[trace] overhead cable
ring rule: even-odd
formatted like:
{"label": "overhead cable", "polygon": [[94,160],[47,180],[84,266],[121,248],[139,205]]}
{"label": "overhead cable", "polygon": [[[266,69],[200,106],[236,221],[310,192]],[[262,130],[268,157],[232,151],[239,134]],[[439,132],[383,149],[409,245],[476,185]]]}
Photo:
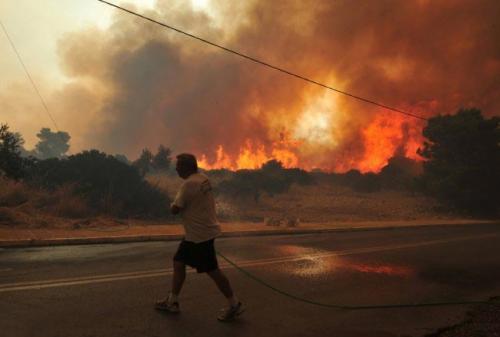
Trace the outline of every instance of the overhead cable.
{"label": "overhead cable", "polygon": [[151,18],[126,8],[104,0],[96,0],[125,12],[151,22],[189,37],[210,45],[259,64],[297,78],[347,96],[382,108],[403,114],[415,118],[422,120],[427,120],[426,118],[418,115],[371,100],[345,91],[334,88],[330,86],[309,78],[277,66],[271,64],[230,48],[221,45],[200,37]]}
{"label": "overhead cable", "polygon": [[41,102],[43,106],[45,111],[54,125],[55,128],[58,133],[59,129],[55,120],[49,110],[46,103],[41,94],[37,86],[29,72],[20,55],[20,54],[14,44],[1,20],[0,21],[0,25],[6,36],[12,48],[16,55],[18,60],[22,66],[24,70],[24,71],[32,85]]}

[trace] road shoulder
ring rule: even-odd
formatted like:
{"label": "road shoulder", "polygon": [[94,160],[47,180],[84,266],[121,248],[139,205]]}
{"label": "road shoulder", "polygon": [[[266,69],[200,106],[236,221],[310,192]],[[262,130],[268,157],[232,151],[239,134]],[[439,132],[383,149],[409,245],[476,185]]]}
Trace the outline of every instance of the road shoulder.
{"label": "road shoulder", "polygon": [[[120,226],[97,228],[79,228],[75,229],[53,228],[18,228],[6,226],[0,227],[0,247],[17,247],[40,246],[71,245],[155,241],[179,240],[184,235],[182,226],[177,224],[134,226],[125,224]],[[354,231],[366,231],[411,228],[432,227],[467,226],[477,224],[485,224],[500,225],[499,221],[471,220],[461,220],[397,221],[346,222],[316,223],[303,223],[296,227],[274,226],[267,226],[261,223],[222,223],[222,237],[259,236],[266,235],[309,234]]]}

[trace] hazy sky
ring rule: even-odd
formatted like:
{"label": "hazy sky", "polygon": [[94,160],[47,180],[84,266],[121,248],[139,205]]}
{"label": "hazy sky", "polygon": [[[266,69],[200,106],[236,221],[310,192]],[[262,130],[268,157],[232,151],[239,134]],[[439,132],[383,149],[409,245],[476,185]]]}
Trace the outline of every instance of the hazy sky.
{"label": "hazy sky", "polygon": [[[67,33],[96,27],[102,30],[106,30],[110,24],[112,16],[117,14],[117,10],[96,0],[0,0],[0,20],[7,30],[17,49],[43,97],[47,100],[53,91],[67,84],[69,80],[61,70],[58,52],[58,42]],[[6,122],[15,130],[21,130],[29,148],[36,140],[35,133],[42,127],[55,127],[44,111],[42,105],[39,100],[3,31],[0,31],[0,99],[3,92],[16,91],[20,97],[29,97],[30,106],[21,113],[17,110],[13,114],[6,109],[0,110],[0,122]],[[113,2],[140,10],[149,9],[153,7],[156,0],[129,0]],[[206,0],[193,0],[192,4],[198,10],[206,10]],[[60,123],[60,127],[64,128],[64,123]],[[23,104],[22,100],[18,103]]]}
{"label": "hazy sky", "polygon": [[[145,146],[154,150],[160,144],[172,147],[175,152],[191,151],[202,159],[206,167],[252,168],[274,157],[291,166],[339,171],[355,168],[364,172],[380,170],[395,153],[418,159],[417,150],[421,144],[424,122],[366,104],[271,70],[137,18],[94,0],[0,0],[0,16],[61,130],[71,134],[71,152],[94,148],[113,154],[122,153],[134,160]],[[115,0],[120,4],[205,38],[351,93],[425,117],[454,113],[462,107],[478,107],[488,116],[500,114],[500,0],[255,0],[237,1],[215,0]],[[36,133],[43,127],[53,127],[4,34],[0,32],[0,122],[6,122],[25,137],[27,149],[36,144]]]}

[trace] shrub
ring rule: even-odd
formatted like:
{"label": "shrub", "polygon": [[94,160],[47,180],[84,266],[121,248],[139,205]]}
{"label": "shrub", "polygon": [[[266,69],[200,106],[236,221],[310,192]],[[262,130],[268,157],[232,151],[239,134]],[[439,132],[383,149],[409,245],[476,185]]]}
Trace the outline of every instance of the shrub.
{"label": "shrub", "polygon": [[[265,193],[271,196],[288,191],[292,183],[305,184],[311,184],[313,181],[312,177],[305,171],[298,169],[285,169],[279,161],[272,160],[264,164],[260,170],[239,170],[218,185],[217,190],[220,193],[232,197],[239,197],[246,198],[251,197],[256,202],[258,202],[262,193]],[[215,174],[217,175],[228,174],[222,171]]]}
{"label": "shrub", "polygon": [[0,224],[5,225],[14,225],[18,223],[18,220],[16,216],[14,211],[12,209],[5,207],[0,207]]}
{"label": "shrub", "polygon": [[319,178],[320,180],[343,186],[347,186],[353,190],[359,192],[370,193],[378,191],[381,189],[381,181],[380,176],[374,173],[367,173],[363,174],[359,171],[354,169],[345,173],[337,174],[333,173],[329,174],[316,173],[315,176]]}
{"label": "shrub", "polygon": [[389,159],[388,164],[384,167],[382,169],[379,175],[382,186],[390,189],[401,190],[413,190],[416,188],[415,183],[417,178],[422,174],[423,168],[422,164],[414,160],[401,156],[396,156]]}
{"label": "shrub", "polygon": [[4,206],[7,207],[15,207],[21,205],[25,203],[29,200],[29,192],[25,185],[20,182],[13,181],[5,178],[0,177],[0,183],[2,187],[0,190],[0,207]]}
{"label": "shrub", "polygon": [[75,193],[75,186],[71,184],[66,184],[68,185],[63,185],[57,188],[51,193],[50,197],[51,201],[49,206],[52,214],[62,217],[73,218],[82,218],[94,215],[86,200],[81,196]]}
{"label": "shrub", "polygon": [[456,207],[469,212],[481,214],[499,214],[500,186],[500,118],[496,117],[486,120],[478,109],[463,109],[458,111],[456,115],[438,116],[430,119],[423,133],[427,140],[420,154],[428,160],[424,163],[424,172],[422,179],[425,189],[428,193],[439,198]]}
{"label": "shrub", "polygon": [[111,156],[96,150],[87,151],[61,159],[55,158],[39,161],[34,166],[30,172],[29,179],[31,183],[53,191],[67,184],[73,184],[75,193],[85,199],[90,207],[97,211],[123,216],[166,216],[168,212],[169,197],[146,182],[135,168],[122,162]]}
{"label": "shrub", "polygon": [[4,175],[7,177],[12,178],[17,180],[23,177],[30,160],[21,157],[21,151],[24,141],[20,134],[11,132],[10,133],[8,124],[0,124],[0,177]]}

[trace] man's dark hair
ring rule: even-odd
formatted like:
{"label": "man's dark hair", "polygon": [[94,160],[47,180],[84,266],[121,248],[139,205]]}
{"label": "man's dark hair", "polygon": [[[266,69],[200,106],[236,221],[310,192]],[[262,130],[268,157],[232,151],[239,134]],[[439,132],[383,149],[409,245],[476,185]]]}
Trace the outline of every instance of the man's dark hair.
{"label": "man's dark hair", "polygon": [[198,167],[196,157],[192,154],[187,153],[183,153],[176,156],[178,165],[185,169],[190,171],[194,173],[198,172]]}

